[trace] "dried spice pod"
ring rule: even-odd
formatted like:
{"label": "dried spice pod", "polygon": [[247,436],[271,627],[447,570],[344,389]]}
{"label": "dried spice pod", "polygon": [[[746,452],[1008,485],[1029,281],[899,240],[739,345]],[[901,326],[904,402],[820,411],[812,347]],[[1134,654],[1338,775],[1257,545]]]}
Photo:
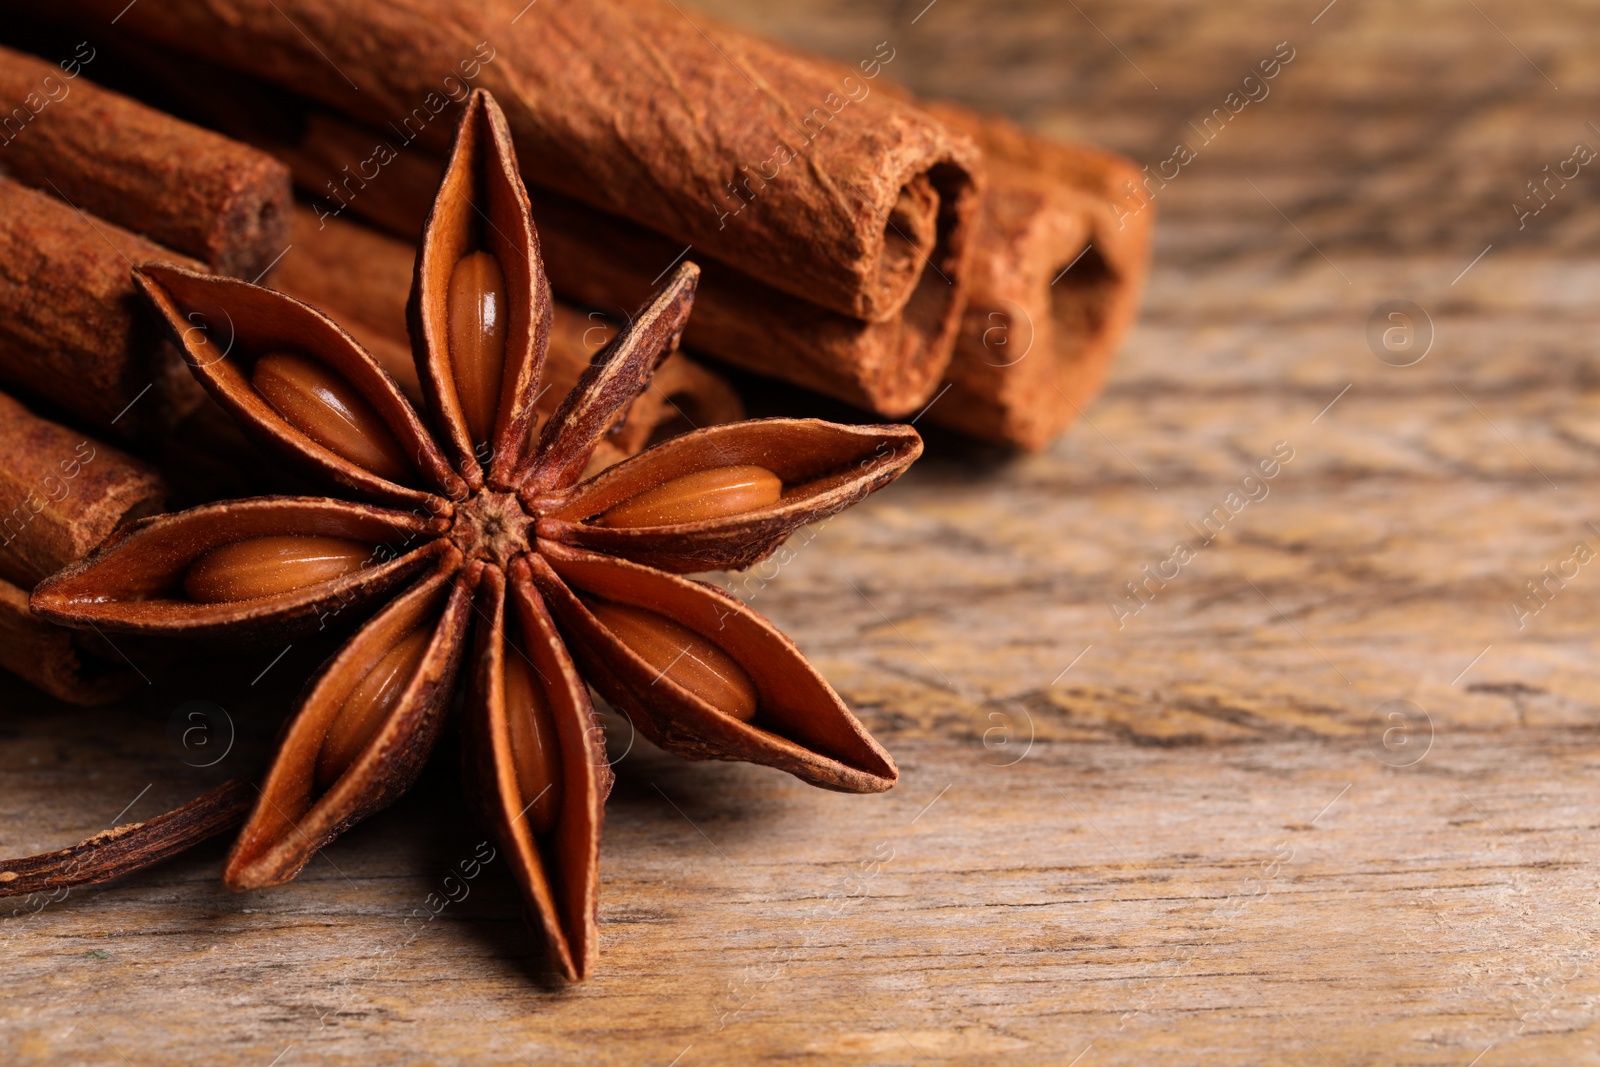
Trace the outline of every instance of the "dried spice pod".
{"label": "dried spice pod", "polygon": [[[892,759],[872,738],[789,640],[741,601],[710,586],[623,561],[560,546],[542,544],[531,562],[534,580],[568,635],[590,681],[611,703],[627,713],[643,733],[662,748],[687,758],[747,760],[782,769],[816,785],[847,792],[880,792],[893,786],[898,774]],[[598,617],[586,597],[643,607],[715,645],[745,673],[757,692],[757,708],[749,722],[706,699],[718,689],[692,690],[658,663],[644,657]]]}
{"label": "dried spice pod", "polygon": [[[745,568],[767,557],[797,528],[839,513],[897,477],[922,453],[921,438],[908,426],[849,426],[805,419],[766,419],[714,427],[673,438],[611,468],[575,489],[539,520],[538,537],[604,553],[676,573]],[[642,496],[701,472],[750,465],[772,473],[783,484],[779,499],[748,510],[668,524],[643,525],[596,521]]]}
{"label": "dried spice pod", "polygon": [[688,472],[634,494],[589,520],[595,525],[612,528],[634,528],[686,524],[737,515],[776,503],[783,494],[783,480],[768,468],[756,464],[745,463],[714,466]]}
{"label": "dried spice pod", "polygon": [[[613,779],[601,730],[585,685],[542,600],[533,594],[526,560],[515,560],[506,575],[491,569],[480,589],[481,617],[490,621],[478,629],[474,691],[465,722],[465,773],[479,812],[495,832],[536,925],[542,929],[560,968],[568,973],[589,973],[598,949],[594,918],[597,906],[599,846],[604,801]],[[548,732],[530,723],[519,728],[515,716],[532,710],[540,705]],[[527,685],[527,707],[518,707],[517,685]],[[551,765],[542,775],[536,764]]]}
{"label": "dried spice pod", "polygon": [[[485,95],[474,93],[458,122],[456,140],[437,198],[425,224],[408,313],[417,361],[429,402],[451,444],[458,470],[474,490],[483,486],[478,449],[489,449],[491,483],[508,487],[513,465],[524,455],[534,419],[534,397],[548,342],[552,303],[526,195],[500,108],[484,106]],[[474,315],[470,326],[459,322],[471,302],[499,301],[505,321],[496,323]],[[499,408],[492,413],[485,408],[498,396]],[[499,296],[484,288],[497,283]],[[469,414],[485,423],[474,428]]]}
{"label": "dried spice pod", "polygon": [[[365,347],[419,408],[425,405],[411,346],[407,315],[417,250],[415,245],[364,225],[298,205],[293,212],[292,249],[280,259],[266,279],[269,286],[330,313]],[[648,391],[638,396],[612,431],[605,452],[635,454],[648,444],[689,430],[743,419],[744,410],[739,398],[724,378],[679,352],[666,357]],[[589,366],[592,356],[616,334],[616,325],[606,317],[556,301],[552,307],[548,349],[534,403],[541,419],[547,418]],[[419,228],[426,209],[418,211]]]}
{"label": "dried spice pod", "polygon": [[[178,513],[144,519],[120,529],[97,550],[36,587],[32,602],[35,613],[58,623],[83,625],[91,623],[122,632],[232,635],[242,633],[278,636],[316,627],[345,608],[359,608],[391,592],[424,569],[448,546],[437,541],[437,525],[407,513],[325,498],[273,497],[206,505]],[[271,596],[240,600],[195,600],[185,589],[186,579],[216,550],[262,539],[288,536],[336,538],[369,546],[368,564],[332,578],[320,575]]]}
{"label": "dried spice pod", "polygon": [[653,299],[640,308],[621,332],[608,343],[546,423],[535,448],[527,453],[512,472],[511,482],[525,498],[566,489],[582,475],[589,458],[639,393],[645,390],[662,358],[676,347],[693,303],[699,271],[692,262],[681,265]]}
{"label": "dried spice pod", "polygon": [[258,441],[300,465],[309,474],[320,475],[351,491],[399,505],[425,506],[435,498],[428,490],[456,498],[466,489],[396,383],[351,336],[316,309],[268,289],[151,262],[134,269],[135,281],[163,318],[197,378],[225,410],[229,411]]}
{"label": "dried spice pod", "polygon": [[353,539],[326,535],[282,534],[256,537],[211,549],[188,566],[183,578],[183,590],[190,601],[209,603],[260,600],[336,580],[366,565],[372,554],[372,546]]}
{"label": "dried spice pod", "polygon": [[147,821],[114,827],[72,847],[20,860],[0,861],[0,897],[56,891],[107,882],[131,870],[145,867],[182,852],[239,824],[257,797],[256,789],[247,779],[232,779],[181,807]]}
{"label": "dried spice pod", "polygon": [[[473,588],[482,572],[481,562],[463,568],[459,553],[449,552],[435,571],[365,625],[328,663],[285,730],[276,760],[261,788],[261,796],[228,858],[223,877],[233,889],[246,889],[278,884],[296,875],[319,849],[349,826],[398,799],[413,784],[439,736],[455,680],[470,619]],[[363,737],[353,757],[330,784],[318,780],[319,761],[340,718],[366,710],[353,705],[362,683],[403,642],[419,632],[427,636],[420,653],[397,681],[401,691]]]}
{"label": "dried spice pod", "polygon": [[[319,313],[278,293],[158,266],[140,268],[141,284],[191,358],[194,371],[234,414],[337,487],[366,500],[271,498],[199,508],[139,524],[35,593],[35,610],[70,624],[146,632],[235,633],[286,627],[394,594],[329,662],[298,707],[223,877],[242,890],[285,882],[341,831],[389,803],[412,783],[438,736],[459,673],[465,673],[468,779],[560,972],[575,980],[590,974],[599,942],[595,921],[601,808],[612,779],[584,680],[602,689],[653,739],[688,758],[748,759],[831,789],[876,793],[895,783],[896,765],[791,643],[747,607],[698,583],[578,543],[682,568],[757,560],[799,524],[847,506],[899,475],[922,447],[910,427],[851,428],[806,420],[763,420],[689,433],[648,450],[612,472],[584,482],[583,473],[684,329],[699,270],[685,262],[602,350],[536,435],[533,412],[552,314],[510,144],[492,98],[479,92],[466,109],[418,265],[411,316],[428,409],[426,425],[358,344]],[[276,351],[300,352],[344,379],[413,451],[417,484],[402,486],[373,469],[379,460],[326,449],[252,389],[251,364]],[[499,263],[505,302],[504,354],[483,345],[487,315],[463,332],[449,327],[455,269],[486,247]],[[501,383],[492,421],[462,398],[487,378]],[[479,214],[524,242],[519,249],[471,228]],[[194,337],[235,322],[233,347]],[[349,569],[358,545],[374,545],[374,565]],[[688,480],[730,488],[698,502]],[[473,265],[470,287],[497,288],[501,282]],[[585,521],[615,511],[624,521],[606,527]],[[295,575],[272,574],[271,560],[283,560]],[[656,513],[672,523],[636,525]]]}

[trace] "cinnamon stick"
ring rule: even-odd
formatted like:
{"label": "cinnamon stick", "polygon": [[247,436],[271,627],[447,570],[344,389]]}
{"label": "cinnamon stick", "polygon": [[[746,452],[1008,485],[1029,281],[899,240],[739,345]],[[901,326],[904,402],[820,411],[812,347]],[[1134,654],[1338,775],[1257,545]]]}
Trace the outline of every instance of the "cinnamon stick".
{"label": "cinnamon stick", "polygon": [[106,444],[39,417],[12,398],[0,392],[0,665],[59,699],[80,704],[100,703],[122,696],[140,681],[136,671],[96,634],[67,630],[42,621],[28,611],[28,591],[40,580],[83,556],[122,522],[160,511],[166,489],[154,469]]}
{"label": "cinnamon stick", "polygon": [[593,0],[547,3],[530,10],[521,0],[407,0],[379,5],[355,0],[177,0],[128,8],[118,0],[63,0],[55,9],[118,20],[118,29],[261,76],[389,131],[397,149],[416,141],[438,148],[444,144],[448,108],[477,86],[493,91],[505,111],[529,180],[639,223],[783,291],[850,317],[882,322],[924,289],[945,286],[937,273],[954,276],[963,253],[974,199],[972,145],[916,108],[876,90],[876,79],[896,55],[889,41],[867,47],[848,75],[660,0]]}
{"label": "cinnamon stick", "polygon": [[57,699],[83,707],[116,701],[130,692],[140,683],[137,673],[119,660],[111,647],[92,648],[82,633],[59,627],[34,617],[29,610],[29,591],[0,578],[0,669],[10,671],[32,686]]}
{"label": "cinnamon stick", "polygon": [[[1101,311],[1108,291],[1137,293],[1143,272],[1121,254],[1128,282],[1110,282],[1101,257],[1091,252],[1071,282],[1052,293],[1048,283],[1085,247],[1099,201],[1091,194],[1025,167],[1002,164],[983,194],[984,222],[975,230],[970,285],[983,287],[983,299],[970,299],[964,312],[941,301],[917,300],[886,322],[870,323],[829,312],[764,285],[714,261],[706,261],[684,345],[724,361],[801,385],[892,418],[915,412],[930,396],[942,371],[954,388],[929,414],[960,404],[966,409],[943,420],[979,438],[1039,448],[1071,419],[1071,405],[1093,396],[1126,322]],[[552,191],[529,187],[552,287],[576,303],[622,309],[634,307],[648,295],[660,270],[684,252],[671,239]],[[300,187],[311,192],[334,187],[383,135],[338,116],[315,113],[307,117],[300,141],[273,147],[291,164]],[[419,230],[443,161],[420,148],[397,157],[383,178],[349,201],[350,212],[396,233]],[[1008,335],[1051,355],[1038,363],[1066,362],[1067,400],[1032,373],[1006,377],[989,371],[1009,368],[1014,358],[992,348]],[[942,354],[954,344],[966,353],[959,375],[948,370]],[[1148,215],[1113,254],[1147,241]],[[320,224],[333,226],[339,217],[320,208]],[[1052,297],[1065,327],[1056,329]]]}
{"label": "cinnamon stick", "polygon": [[257,275],[286,247],[291,186],[288,168],[271,156],[92,84],[83,73],[95,50],[90,48],[84,59],[56,64],[0,46],[0,100],[19,103],[0,130],[0,168],[18,181],[53,194],[90,213],[200,260],[214,271],[248,277]]}
{"label": "cinnamon stick", "polygon": [[[892,418],[911,413],[927,400],[946,367],[960,320],[960,303],[949,298],[959,287],[958,276],[924,289],[885,322],[866,322],[831,312],[777,290],[713,260],[697,259],[703,270],[696,303],[683,340],[687,347],[718,359],[809,388]],[[530,186],[529,192],[553,289],[571,302],[617,309],[635,308],[654,290],[663,271],[684,255],[684,248],[667,237],[554,192]],[[417,233],[442,169],[442,159],[417,148],[397,157],[378,182],[349,202],[350,212],[402,236]],[[270,146],[292,166],[298,185],[311,192],[323,189],[363,158],[383,135],[334,115],[312,114],[298,143]],[[330,227],[340,216],[318,208],[318,224]]]}
{"label": "cinnamon stick", "polygon": [[1042,139],[1004,120],[947,104],[928,104],[930,112],[973,137],[984,153],[987,180],[971,265],[971,294],[946,380],[948,391],[928,410],[928,419],[978,438],[1037,451],[1077,417],[1102,386],[1117,347],[1133,319],[1147,269],[1153,210],[1128,211],[1126,189],[1143,176],[1130,161],[1094,148]]}
{"label": "cinnamon stick", "polygon": [[148,439],[158,435],[198,406],[205,395],[135,297],[130,274],[131,263],[152,259],[173,261],[201,270],[203,265],[108,222],[96,219],[60,200],[0,177],[0,385],[45,401],[77,417],[95,429],[129,439]]}
{"label": "cinnamon stick", "polygon": [[[329,312],[379,360],[414,401],[420,403],[421,393],[411,352],[406,316],[416,252],[413,244],[343,218],[320,218],[314,210],[301,204],[293,212],[292,250],[279,261],[267,280],[269,285]],[[676,352],[659,366],[651,388],[636,400],[625,422],[608,441],[607,459],[622,458],[671,433],[743,418],[743,408],[732,388],[717,375]],[[593,355],[617,332],[610,321],[557,302],[538,407],[542,417],[548,416],[577,382]]]}
{"label": "cinnamon stick", "polygon": [[[935,258],[913,298],[882,322],[868,322],[833,312],[764,284],[645,227],[532,184],[529,189],[553,287],[570,301],[625,311],[637,306],[656,286],[663,271],[688,254],[704,269],[685,345],[706,355],[819,391],[891,418],[917,411],[932,393],[950,359],[960,319],[965,282],[953,262]],[[248,76],[184,59],[181,80],[170,76],[175,60],[157,48],[141,48],[131,58],[205,120],[289,163],[300,189],[325,201],[316,209],[321,223],[358,217],[414,242],[442,171],[442,157],[420,143],[407,144],[392,131],[365,126],[342,115],[311,111]],[[533,178],[547,169],[542,161],[524,171]],[[970,196],[947,209],[972,210]]]}
{"label": "cinnamon stick", "polygon": [[[700,290],[682,341],[687,348],[753,371],[812,389],[892,419],[913,413],[926,403],[947,368],[960,320],[962,301],[948,298],[965,287],[960,273],[921,291],[894,316],[882,322],[866,322],[831,312],[765,285],[714,260],[701,260]],[[681,245],[625,219],[604,214],[559,194],[530,191],[551,284],[556,292],[580,304],[620,308],[635,307],[658,283],[657,276],[684,253]]]}

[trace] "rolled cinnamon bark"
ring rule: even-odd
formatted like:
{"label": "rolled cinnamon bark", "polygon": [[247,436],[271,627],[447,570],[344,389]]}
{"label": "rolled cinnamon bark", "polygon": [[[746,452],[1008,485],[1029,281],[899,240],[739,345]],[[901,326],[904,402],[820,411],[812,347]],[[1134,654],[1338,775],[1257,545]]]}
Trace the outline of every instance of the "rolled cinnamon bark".
{"label": "rolled cinnamon bark", "polygon": [[0,177],[0,384],[73,414],[95,429],[129,439],[151,439],[199,406],[205,395],[134,295],[130,264],[149,259],[170,260],[201,270],[203,265],[103,220],[98,220],[56,198]]}
{"label": "rolled cinnamon bark", "polygon": [[[969,271],[971,296],[959,321],[946,305],[915,303],[884,324],[832,314],[707,260],[684,343],[692,349],[766,375],[779,377],[894,418],[914,412],[929,398],[943,362],[937,355],[954,341],[960,363],[943,370],[951,391],[929,410],[929,418],[983,439],[1036,450],[1048,443],[1098,390],[1135,309],[1146,267],[1152,213],[1142,212],[1117,227],[1116,195],[1122,182],[1140,177],[1129,162],[1095,149],[1046,141],[1001,120],[948,105],[927,105],[933,114],[960,124],[991,152]],[[634,307],[651,292],[656,274],[684,251],[671,239],[548,190],[531,187],[530,194],[552,285],[559,294],[579,303],[620,309]],[[396,233],[415,233],[425,215],[443,161],[416,148],[395,159],[383,177],[348,202],[349,211]],[[280,147],[303,189],[326,189],[370,153],[383,134],[321,112],[308,117],[300,141]],[[344,211],[336,205],[317,209],[323,226],[334,226]]]}
{"label": "rolled cinnamon bark", "polygon": [[155,469],[99,441],[33,414],[18,401],[0,392],[0,578],[29,587],[90,551],[125,518],[137,518],[160,510],[165,491]]}
{"label": "rolled cinnamon bark", "polygon": [[110,702],[128,694],[140,682],[137,673],[118,658],[114,649],[104,646],[94,650],[80,633],[39,620],[29,612],[29,592],[0,578],[0,669],[8,670],[52,697],[77,705],[92,705]]}
{"label": "rolled cinnamon bark", "polygon": [[[833,312],[768,286],[647,228],[530,183],[529,190],[553,288],[570,301],[629,312],[654,290],[664,270],[689,253],[704,270],[685,337],[685,346],[715,358],[822,392],[885,416],[898,417],[918,410],[933,392],[951,358],[965,293],[965,275],[950,262],[931,260],[928,279],[905,305],[883,322],[868,322]],[[408,240],[415,241],[441,175],[443,158],[420,144],[385,152],[400,140],[392,132],[367,127],[339,115],[304,111],[247,77],[212,67],[183,67],[183,80],[164,83],[208,121],[288,162],[301,189],[326,201],[315,209],[321,226],[358,216]],[[154,48],[135,58],[157,79],[172,62]],[[527,163],[529,181],[548,168]],[[376,173],[369,169],[380,157],[385,163]],[[972,209],[967,197],[954,207]]]}
{"label": "rolled cinnamon bark", "polygon": [[61,0],[54,9],[118,19],[118,29],[248,71],[392,131],[396,148],[416,140],[439,147],[450,122],[440,114],[475,86],[492,90],[505,111],[530,180],[661,232],[780,290],[851,317],[881,322],[923,290],[944,286],[937,272],[956,273],[970,221],[974,156],[970,143],[904,102],[875,91],[875,79],[895,55],[888,41],[873,48],[846,74],[683,10],[669,0],[557,0],[529,9],[523,0],[399,0],[381,5],[354,0],[176,0],[127,8],[121,0]]}
{"label": "rolled cinnamon bark", "polygon": [[0,393],[0,665],[60,699],[81,704],[105,702],[125,694],[140,680],[135,670],[92,632],[85,635],[48,624],[28,612],[28,590],[41,579],[84,555],[123,521],[157,512],[164,502],[165,486],[152,468],[103,443],[36,416],[13,398]]}
{"label": "rolled cinnamon bark", "polygon": [[[960,320],[961,301],[948,301],[949,294],[964,287],[963,275],[952,275],[939,292],[924,288],[897,314],[884,322],[867,322],[834,313],[765,285],[714,260],[699,260],[702,274],[694,310],[684,332],[685,347],[753,371],[810,388],[887,417],[901,417],[917,411],[931,395],[947,367]],[[557,293],[578,303],[617,309],[636,307],[659,282],[659,276],[685,252],[670,239],[621,218],[601,213],[559,194],[530,190],[551,284]]]}
{"label": "rolled cinnamon bark", "polygon": [[[910,414],[928,399],[948,364],[960,321],[961,303],[948,297],[961,288],[960,274],[940,282],[943,292],[924,288],[886,322],[867,322],[831,312],[762,284],[714,260],[697,260],[703,269],[695,306],[684,335],[685,346],[726,362],[810,388],[891,418]],[[569,301],[626,312],[642,303],[685,250],[672,239],[549,190],[530,186],[529,193],[552,287]],[[441,158],[416,149],[397,159],[384,178],[379,195],[355,198],[349,211],[401,235],[418,233],[442,168]],[[361,158],[377,135],[338,117],[323,114],[308,119],[304,140],[283,150],[302,188],[317,191]],[[318,225],[330,227],[340,218],[319,207]]]}
{"label": "rolled cinnamon bark", "polygon": [[1102,385],[1117,347],[1133,319],[1147,270],[1153,210],[1128,211],[1126,189],[1143,176],[1130,161],[1095,148],[1046,140],[1003,120],[946,104],[928,104],[930,112],[971,135],[984,151],[986,184],[971,266],[971,290],[953,359],[946,373],[947,392],[928,410],[928,419],[979,438],[1035,450],[1043,447],[1078,416]]}
{"label": "rolled cinnamon bark", "polygon": [[298,201],[291,212],[291,250],[268,273],[265,284],[329,311],[342,326],[352,321],[405,346],[409,344],[406,308],[413,277],[417,245],[343,217],[319,221],[314,209]]}
{"label": "rolled cinnamon bark", "polygon": [[0,100],[23,102],[0,131],[0,166],[15,180],[55,195],[84,210],[204,262],[211,270],[252,278],[286,247],[291,183],[287,167],[269,155],[90,83],[77,59],[55,64],[0,46]]}
{"label": "rolled cinnamon bark", "polygon": [[[418,404],[421,394],[409,342],[406,311],[415,259],[415,245],[344,218],[320,218],[315,210],[301,205],[293,210],[293,248],[270,273],[267,284],[329,312],[378,359]],[[675,352],[656,371],[653,387],[636,400],[624,423],[609,440],[613,459],[636,453],[651,442],[694,427],[742,419],[743,408],[732,388],[716,374]],[[557,302],[538,409],[546,418],[576,383],[592,357],[615,333],[615,327],[606,319]]]}

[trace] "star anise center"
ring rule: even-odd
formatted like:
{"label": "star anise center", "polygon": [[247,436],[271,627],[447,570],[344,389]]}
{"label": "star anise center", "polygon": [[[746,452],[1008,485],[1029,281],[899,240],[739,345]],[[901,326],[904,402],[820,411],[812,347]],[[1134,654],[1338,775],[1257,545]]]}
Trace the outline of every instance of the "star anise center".
{"label": "star anise center", "polygon": [[531,547],[534,518],[525,511],[516,494],[484,489],[456,506],[454,522],[449,534],[450,539],[468,559],[480,559],[493,562],[503,567],[515,556],[527,552]]}

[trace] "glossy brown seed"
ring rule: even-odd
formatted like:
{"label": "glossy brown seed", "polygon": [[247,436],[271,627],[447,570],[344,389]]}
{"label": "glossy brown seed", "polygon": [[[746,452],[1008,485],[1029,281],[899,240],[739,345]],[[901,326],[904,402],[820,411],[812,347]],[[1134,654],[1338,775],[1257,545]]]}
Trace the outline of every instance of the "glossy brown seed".
{"label": "glossy brown seed", "polygon": [[427,649],[431,633],[425,628],[413,632],[393,646],[354,688],[329,726],[317,759],[315,778],[318,789],[329,789],[356,759],[394,708],[420,663]]}
{"label": "glossy brown seed", "polygon": [[273,353],[261,357],[256,363],[251,378],[252,387],[289,423],[322,446],[370,472],[398,483],[408,481],[411,468],[404,450],[376,411],[347,380],[317,361],[292,353]]}
{"label": "glossy brown seed", "polygon": [[449,353],[457,395],[472,441],[479,444],[490,440],[499,403],[505,355],[507,318],[506,285],[498,259],[486,251],[475,251],[459,259],[451,274],[448,297]]}
{"label": "glossy brown seed", "polygon": [[597,598],[584,597],[584,603],[606,628],[656,670],[722,712],[741,721],[749,721],[757,711],[759,695],[748,674],[719,646],[697,633],[661,615],[646,609]]}
{"label": "glossy brown seed", "polygon": [[348,539],[313,535],[276,535],[247,539],[210,550],[191,564],[183,579],[183,591],[190,601],[205,603],[240,601],[276,595],[344,576],[360,568],[372,556],[372,545]]}
{"label": "glossy brown seed", "polygon": [[531,831],[537,837],[548,834],[554,827],[560,810],[561,772],[555,723],[541,688],[535,684],[529,664],[519,650],[508,645],[505,651],[504,670],[504,689],[510,748],[521,799]]}
{"label": "glossy brown seed", "polygon": [[782,481],[771,470],[755,465],[729,465],[693,472],[668,481],[625,500],[593,520],[595,525],[610,527],[641,527],[678,524],[742,514],[776,502],[782,495]]}

